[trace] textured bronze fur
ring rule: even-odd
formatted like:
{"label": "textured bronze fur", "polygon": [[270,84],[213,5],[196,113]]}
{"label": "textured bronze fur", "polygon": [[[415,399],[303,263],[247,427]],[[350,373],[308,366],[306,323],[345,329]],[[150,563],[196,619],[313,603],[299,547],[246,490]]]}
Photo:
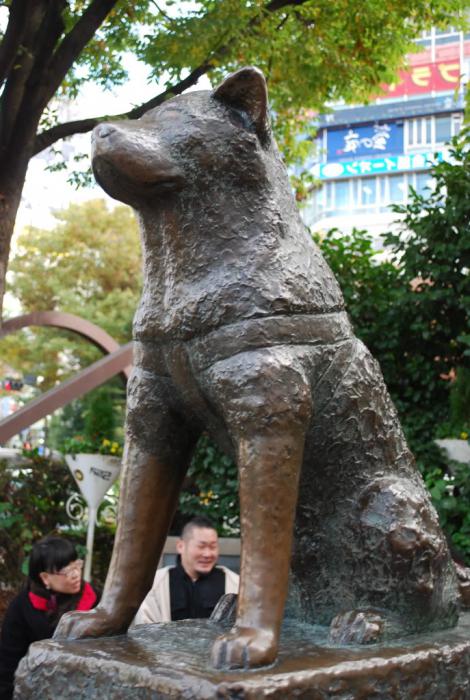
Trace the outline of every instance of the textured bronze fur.
{"label": "textured bronze fur", "polygon": [[97,610],[64,618],[57,635],[76,637],[124,632],[150,586],[195,443],[204,429],[238,460],[242,534],[241,582],[236,625],[213,645],[213,661],[219,667],[249,667],[275,660],[291,568],[290,610],[304,620],[331,625],[331,641],[363,642],[456,624],[458,597],[454,568],[436,516],[408,448],[376,362],[351,330],[338,284],[300,220],[285,171],[269,129],[265,80],[258,70],[247,67],[228,77],[217,89],[178,96],[134,122],[103,124],[95,129],[93,167],[98,182],[113,197],[133,206],[140,220],[144,255],[144,293],[134,321],[135,367],[128,386],[127,444],[117,537],[103,598]]}

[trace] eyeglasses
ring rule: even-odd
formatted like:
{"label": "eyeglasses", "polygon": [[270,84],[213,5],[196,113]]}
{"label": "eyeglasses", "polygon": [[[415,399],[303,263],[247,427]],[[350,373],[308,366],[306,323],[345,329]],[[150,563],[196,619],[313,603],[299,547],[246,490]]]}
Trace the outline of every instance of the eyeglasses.
{"label": "eyeglasses", "polygon": [[71,578],[76,574],[80,574],[83,568],[84,563],[83,560],[78,559],[66,567],[61,570],[57,572],[52,572],[56,575],[65,576]]}

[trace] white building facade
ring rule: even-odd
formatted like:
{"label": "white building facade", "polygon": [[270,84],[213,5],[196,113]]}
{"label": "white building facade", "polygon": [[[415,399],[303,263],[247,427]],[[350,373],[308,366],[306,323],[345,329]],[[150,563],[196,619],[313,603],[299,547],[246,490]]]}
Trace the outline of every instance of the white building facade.
{"label": "white building facade", "polygon": [[458,133],[463,123],[464,91],[470,71],[470,35],[450,29],[445,31],[433,29],[418,40],[419,51],[408,56],[408,70],[400,71],[395,85],[383,86],[384,94],[367,106],[335,106],[332,112],[318,117],[318,158],[311,170],[321,185],[312,191],[303,211],[303,219],[315,232],[336,227],[346,232],[354,228],[365,228],[375,234],[389,229],[398,216],[390,210],[390,204],[404,204],[408,201],[410,185],[419,193],[427,192],[432,185],[430,169],[434,162],[448,158],[447,141]]}

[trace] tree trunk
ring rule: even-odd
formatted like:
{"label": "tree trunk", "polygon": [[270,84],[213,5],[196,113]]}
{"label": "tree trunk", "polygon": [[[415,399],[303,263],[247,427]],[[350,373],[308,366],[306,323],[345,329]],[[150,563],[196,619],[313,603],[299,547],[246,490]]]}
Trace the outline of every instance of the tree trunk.
{"label": "tree trunk", "polygon": [[13,167],[6,159],[0,159],[0,324],[1,326],[3,315],[3,301],[5,290],[5,280],[9,257],[11,240],[14,230],[16,217],[20,202],[26,176],[29,158],[29,154],[20,154]]}
{"label": "tree trunk", "polygon": [[[61,84],[67,73],[108,15],[114,8],[119,0],[91,0],[81,12],[77,11],[76,20],[70,28],[66,27],[65,13],[69,4],[66,0],[13,0],[7,4],[9,8],[9,20],[0,40],[0,319],[2,311],[6,272],[12,235],[26,175],[29,160],[35,152],[35,139],[41,115]],[[49,140],[41,149],[55,142]]]}

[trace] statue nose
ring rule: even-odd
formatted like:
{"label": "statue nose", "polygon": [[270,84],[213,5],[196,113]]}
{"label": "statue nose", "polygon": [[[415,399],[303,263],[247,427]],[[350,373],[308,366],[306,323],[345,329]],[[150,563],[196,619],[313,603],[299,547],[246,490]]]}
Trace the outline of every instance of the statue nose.
{"label": "statue nose", "polygon": [[94,135],[98,138],[106,138],[110,136],[111,134],[115,132],[115,127],[110,124],[101,124],[96,127],[94,131]]}

